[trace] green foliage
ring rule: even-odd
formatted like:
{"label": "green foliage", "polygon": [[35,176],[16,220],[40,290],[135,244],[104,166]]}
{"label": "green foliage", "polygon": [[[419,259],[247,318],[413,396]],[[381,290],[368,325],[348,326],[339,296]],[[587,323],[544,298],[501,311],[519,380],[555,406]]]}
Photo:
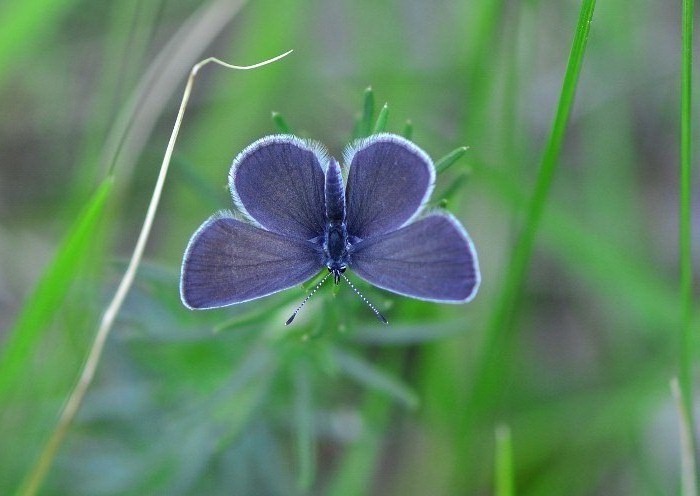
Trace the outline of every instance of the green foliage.
{"label": "green foliage", "polygon": [[386,131],[388,118],[389,113],[388,104],[385,104],[380,111],[373,129],[373,133],[381,133]]}
{"label": "green foliage", "polygon": [[107,178],[99,187],[87,202],[83,210],[78,216],[59,247],[54,259],[44,272],[34,291],[26,301],[13,326],[8,331],[8,338],[4,344],[0,358],[0,406],[4,403],[7,394],[17,382],[19,377],[26,374],[32,366],[33,354],[40,342],[45,336],[65,299],[66,295],[77,275],[82,273],[99,232],[100,225],[113,183],[112,178]]}
{"label": "green foliage", "polygon": [[513,466],[512,442],[509,427],[502,425],[496,428],[496,443],[495,470],[496,478],[494,483],[496,496],[512,496],[515,494],[513,481],[514,477]]}
{"label": "green foliage", "polygon": [[455,163],[465,154],[468,149],[467,147],[459,147],[438,160],[435,164],[436,171],[439,173],[443,172]]}
{"label": "green foliage", "polygon": [[359,119],[355,138],[370,136],[372,129],[372,124],[374,113],[375,102],[374,93],[371,87],[367,87],[364,93],[364,101],[361,116]]}
{"label": "green foliage", "polygon": [[286,134],[292,134],[289,126],[284,118],[281,114],[277,112],[272,112],[272,118],[273,122],[277,129],[279,133]]}
{"label": "green foliage", "polygon": [[[492,399],[499,389],[498,385],[502,378],[506,364],[503,359],[503,348],[507,346],[508,334],[512,326],[521,288],[529,269],[537,232],[539,228],[557,168],[567,126],[572,108],[595,5],[595,0],[583,0],[569,59],[551,131],[548,138],[535,182],[531,198],[525,206],[523,222],[510,253],[503,286],[486,328],[486,340],[476,370],[472,396],[468,401],[471,413],[479,409],[487,410],[491,408]],[[465,434],[469,435],[472,427],[467,420],[464,427]]]}

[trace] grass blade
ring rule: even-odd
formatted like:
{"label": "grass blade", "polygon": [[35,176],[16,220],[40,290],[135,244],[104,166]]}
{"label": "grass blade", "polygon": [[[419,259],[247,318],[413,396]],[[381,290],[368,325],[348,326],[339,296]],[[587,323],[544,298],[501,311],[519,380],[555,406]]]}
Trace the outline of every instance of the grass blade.
{"label": "grass blade", "polygon": [[372,128],[372,123],[374,112],[374,94],[372,88],[368,86],[364,93],[363,108],[363,112],[358,125],[358,138],[370,136]]}
{"label": "grass blade", "polygon": [[[661,328],[668,328],[677,323],[678,299],[677,291],[663,279],[647,270],[651,261],[631,258],[623,245],[601,240],[599,233],[586,227],[574,213],[567,210],[565,205],[558,203],[553,208],[549,209],[543,219],[542,234],[546,249],[570,268],[582,280],[603,288],[603,296],[632,308],[640,320]],[[487,191],[516,211],[525,207],[526,195],[520,184],[508,175],[493,169],[479,167],[473,179],[482,181]],[[693,312],[692,328],[700,327],[700,312],[696,305]]]}
{"label": "grass blade", "polygon": [[[691,193],[692,173],[692,70],[693,0],[683,0],[682,15],[682,46],[680,132],[680,180],[679,235],[680,285],[681,317],[680,338],[679,375],[680,392],[688,422],[688,439],[691,451],[695,451],[693,404],[692,396],[693,356],[693,340],[692,323],[693,301],[692,232]],[[695,466],[691,468],[695,475]]]}
{"label": "grass blade", "polygon": [[435,163],[435,169],[438,174],[443,172],[446,170],[456,162],[465,154],[469,147],[464,146],[456,149],[446,155],[440,159]]}
{"label": "grass blade", "polygon": [[505,425],[501,425],[496,428],[495,436],[496,440],[495,461],[495,496],[511,496],[515,495],[514,488],[513,461],[512,447],[510,429]]}
{"label": "grass blade", "polygon": [[[595,0],[582,0],[579,16],[552,128],[548,137],[532,195],[524,211],[523,226],[512,248],[504,282],[485,330],[484,343],[477,358],[472,386],[465,401],[464,411],[468,412],[460,426],[460,438],[470,438],[480,419],[487,412],[492,411],[502,389],[503,376],[507,374],[508,354],[503,352],[509,345],[518,299],[534,249],[535,237],[540,225],[556,170],[565,132],[573,104],[595,6]],[[475,455],[472,446],[463,446],[461,457],[471,461]],[[467,472],[455,473],[458,483],[463,484],[471,475]]]}
{"label": "grass blade", "polygon": [[25,304],[13,327],[9,331],[9,337],[0,356],[0,403],[17,376],[21,373],[37,343],[50,325],[53,318],[60,307],[75,275],[84,264],[88,250],[93,246],[94,240],[93,236],[98,227],[107,203],[113,183],[112,178],[108,178],[98,188],[90,199],[61,244],[53,261],[45,271],[36,288]]}
{"label": "grass blade", "polygon": [[373,129],[373,133],[378,133],[385,132],[387,126],[388,116],[389,112],[388,103],[385,103],[378,115],[377,120]]}
{"label": "grass blade", "polygon": [[272,114],[272,119],[275,126],[280,133],[285,134],[293,134],[288,124],[285,119],[279,112],[273,111]]}
{"label": "grass blade", "polygon": [[582,64],[595,5],[595,0],[583,0],[555,117],[541,162],[532,196],[525,209],[523,227],[514,245],[506,272],[507,276],[486,329],[485,344],[477,365],[473,388],[471,392],[469,409],[471,413],[464,426],[468,434],[479,414],[489,409],[500,388],[500,379],[506,366],[505,357],[501,352],[506,344],[511,330],[513,316],[521,286],[525,278],[534,246],[535,237],[540,225],[556,170],[565,132],[573,104],[576,89]]}
{"label": "grass blade", "polygon": [[411,120],[407,120],[405,124],[402,132],[402,136],[409,140],[413,139],[412,138],[413,132],[413,124]]}

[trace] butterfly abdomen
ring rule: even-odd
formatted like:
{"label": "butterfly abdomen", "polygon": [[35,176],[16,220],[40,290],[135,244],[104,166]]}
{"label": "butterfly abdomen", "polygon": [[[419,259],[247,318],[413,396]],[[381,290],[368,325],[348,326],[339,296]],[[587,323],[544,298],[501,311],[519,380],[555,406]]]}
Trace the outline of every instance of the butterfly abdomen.
{"label": "butterfly abdomen", "polygon": [[325,184],[326,215],[328,224],[340,224],[345,222],[345,198],[343,180],[338,162],[332,157],[329,162],[328,169],[326,175]]}

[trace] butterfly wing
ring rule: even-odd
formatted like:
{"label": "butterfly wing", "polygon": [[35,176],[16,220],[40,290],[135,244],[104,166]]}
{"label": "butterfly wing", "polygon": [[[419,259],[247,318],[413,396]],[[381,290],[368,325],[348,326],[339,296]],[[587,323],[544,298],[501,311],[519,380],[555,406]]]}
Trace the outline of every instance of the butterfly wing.
{"label": "butterfly wing", "polygon": [[233,162],[229,176],[229,184],[235,204],[250,219],[266,229],[284,235],[304,239],[312,239],[323,234],[325,209],[324,194],[324,171],[327,162],[326,153],[321,147],[289,135],[274,135],[256,141],[240,153]]}
{"label": "butterfly wing", "polygon": [[427,216],[396,231],[366,239],[354,246],[349,265],[360,277],[381,288],[403,295],[424,300],[451,303],[461,303],[469,301],[474,297],[480,283],[480,275],[476,253],[468,234],[455,218],[445,212]]}
{"label": "butterfly wing", "polygon": [[383,234],[397,229],[415,217],[432,192],[435,175],[434,165],[429,157],[413,143],[399,136],[390,134],[377,134],[346,150],[344,159],[349,165],[346,193],[348,234],[363,239],[374,235]]}
{"label": "butterfly wing", "polygon": [[180,286],[181,298],[186,307],[193,309],[215,308],[243,302],[271,294],[299,284],[314,276],[322,267],[322,257],[317,246],[307,241],[288,237],[258,228],[228,216],[216,215],[205,222],[193,235],[185,252],[182,266]]}

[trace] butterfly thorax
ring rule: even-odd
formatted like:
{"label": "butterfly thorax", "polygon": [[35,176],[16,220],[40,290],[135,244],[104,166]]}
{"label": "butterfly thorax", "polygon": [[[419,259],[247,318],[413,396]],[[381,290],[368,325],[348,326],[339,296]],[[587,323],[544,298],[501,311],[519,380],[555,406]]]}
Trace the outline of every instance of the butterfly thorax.
{"label": "butterfly thorax", "polygon": [[348,238],[345,223],[329,223],[326,230],[325,237],[323,245],[325,258],[325,264],[329,271],[333,273],[336,283],[340,280],[340,275],[345,271],[348,261]]}

